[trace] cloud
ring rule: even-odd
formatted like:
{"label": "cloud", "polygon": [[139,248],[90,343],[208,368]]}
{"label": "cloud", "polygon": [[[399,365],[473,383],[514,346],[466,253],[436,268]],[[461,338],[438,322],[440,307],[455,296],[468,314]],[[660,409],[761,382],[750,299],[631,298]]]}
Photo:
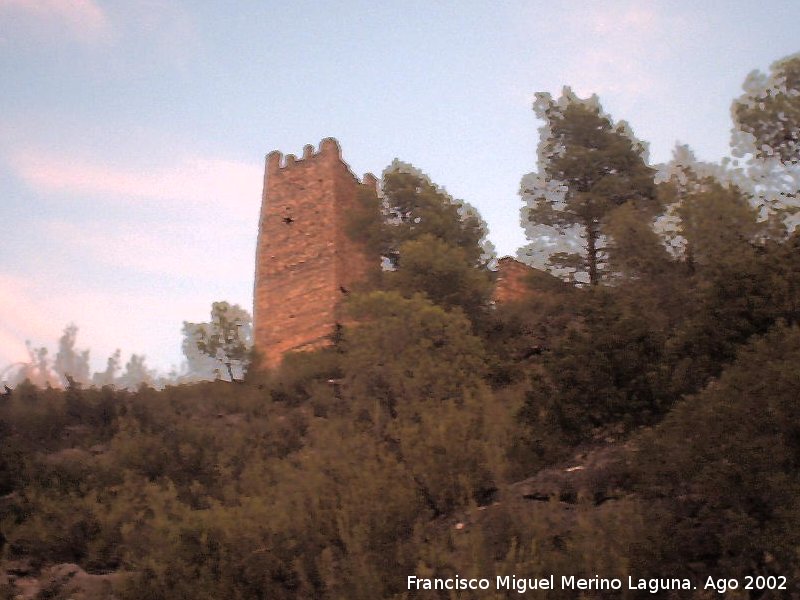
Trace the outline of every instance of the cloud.
{"label": "cloud", "polygon": [[630,35],[631,33],[639,35],[644,34],[650,34],[655,31],[659,21],[652,7],[645,7],[638,4],[630,4],[617,10],[597,7],[592,11],[585,13],[594,32],[600,34],[607,34]]}
{"label": "cloud", "polygon": [[154,207],[184,210],[200,207],[207,208],[214,207],[236,218],[252,219],[253,207],[259,207],[263,173],[261,165],[211,158],[186,158],[166,167],[134,169],[111,164],[55,155],[37,151],[23,151],[11,156],[10,163],[16,175],[38,193],[53,194],[76,194],[118,204],[144,201],[149,201]]}
{"label": "cloud", "polygon": [[566,64],[566,78],[579,95],[612,93],[633,96],[645,94],[657,88],[660,84],[658,73],[653,64],[664,26],[663,17],[657,13],[655,7],[632,3],[608,4],[604,3],[596,5],[581,5],[580,10],[570,11],[569,16],[575,36],[582,41],[574,46],[580,48]]}
{"label": "cloud", "polygon": [[[233,275],[241,269],[241,265],[251,263],[255,252],[255,224],[258,220],[255,216],[248,222],[235,223],[223,218],[196,219],[189,217],[181,221],[148,222],[139,221],[134,223],[121,221],[109,222],[98,221],[80,224],[64,221],[48,221],[42,225],[44,236],[61,247],[78,252],[80,262],[88,266],[105,268],[110,267],[118,274],[135,272],[140,274],[165,276],[178,279],[202,282],[231,280]],[[248,277],[253,269],[247,268]]]}
{"label": "cloud", "polygon": [[[36,251],[47,257],[41,265],[22,260],[19,273],[0,267],[0,365],[27,359],[24,340],[53,349],[65,325],[74,321],[81,329],[77,346],[92,348],[93,369],[102,369],[106,357],[116,348],[148,355],[148,364],[164,369],[180,361],[180,329],[183,320],[206,320],[210,301],[224,299],[249,305],[256,234],[263,176],[262,165],[208,157],[176,158],[165,165],[138,169],[120,161],[92,160],[62,153],[31,150],[13,152],[13,146],[7,150],[9,170],[36,194],[61,204],[58,217],[32,223],[34,237],[45,241]],[[26,246],[17,244],[17,253]]]}
{"label": "cloud", "polygon": [[24,279],[0,273],[0,312],[3,316],[0,326],[0,368],[7,364],[28,360],[28,355],[24,341],[29,337],[38,338],[46,337],[50,332],[49,324],[45,318],[43,312],[34,308],[29,299],[30,293],[30,287]]}
{"label": "cloud", "polygon": [[29,360],[24,340],[30,340],[34,347],[47,346],[51,359],[57,349],[58,340],[67,324],[74,322],[80,327],[76,344],[79,349],[89,349],[93,371],[104,369],[106,358],[121,347],[125,361],[131,353],[144,354],[148,357],[148,365],[165,370],[180,360],[180,332],[183,320],[207,320],[210,300],[200,297],[192,290],[181,293],[171,291],[167,294],[162,290],[143,290],[123,295],[110,290],[94,289],[81,284],[73,285],[67,282],[37,279],[35,275],[27,278],[0,273],[0,312],[3,316],[0,326],[0,373],[8,365]]}
{"label": "cloud", "polygon": [[0,0],[0,17],[3,13],[29,20],[29,25],[45,25],[49,32],[51,27],[56,27],[67,31],[74,37],[82,41],[91,42],[108,39],[112,31],[111,24],[105,11],[93,0]]}
{"label": "cloud", "polygon": [[137,44],[138,58],[146,63],[152,61],[169,64],[174,67],[184,68],[197,59],[202,52],[202,39],[198,31],[194,15],[189,7],[173,0],[140,0],[133,2],[123,2],[115,6],[115,15],[123,25],[125,38]]}

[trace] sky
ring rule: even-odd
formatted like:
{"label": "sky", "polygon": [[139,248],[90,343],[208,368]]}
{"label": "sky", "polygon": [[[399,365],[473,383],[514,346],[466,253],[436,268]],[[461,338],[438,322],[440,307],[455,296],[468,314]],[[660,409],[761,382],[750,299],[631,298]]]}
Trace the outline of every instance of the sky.
{"label": "sky", "polygon": [[344,159],[356,174],[379,173],[396,158],[414,165],[454,196],[479,208],[499,255],[512,255],[527,241],[519,224],[521,176],[535,170],[539,126],[531,107],[535,91],[557,94],[568,84],[582,97],[596,92],[607,114],[628,121],[637,137],[649,143],[652,163],[668,161],[677,142],[689,145],[700,160],[717,161],[729,153],[730,107],[748,73],[799,50],[800,3],[789,0],[625,1],[470,1],[209,2],[198,0],[0,0],[0,367],[27,359],[26,342],[55,351],[60,334],[69,322],[79,326],[78,348],[90,348],[93,369],[101,370],[113,350],[147,355],[147,364],[164,372],[181,365],[181,323],[207,321],[212,301],[225,300],[251,310],[256,235],[265,154],[275,149],[300,155],[304,145],[331,136],[340,140]]}

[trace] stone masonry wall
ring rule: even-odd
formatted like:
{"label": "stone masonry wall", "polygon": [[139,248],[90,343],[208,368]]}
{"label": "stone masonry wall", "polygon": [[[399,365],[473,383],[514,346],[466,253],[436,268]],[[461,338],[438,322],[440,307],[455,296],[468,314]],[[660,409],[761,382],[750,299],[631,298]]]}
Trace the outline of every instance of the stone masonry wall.
{"label": "stone masonry wall", "polygon": [[[328,338],[342,318],[341,301],[355,282],[364,277],[372,262],[355,242],[349,239],[344,230],[346,215],[354,206],[359,182],[341,158],[341,150],[336,140],[328,138],[321,142],[318,152],[308,144],[300,159],[290,154],[284,157],[277,150],[267,156],[257,245],[254,294],[254,343],[263,356],[264,366],[277,366],[286,352],[317,348],[328,343]],[[364,183],[375,187],[375,178],[368,174]]]}
{"label": "stone masonry wall", "polygon": [[498,262],[497,276],[493,298],[494,301],[499,304],[504,304],[521,300],[531,293],[531,287],[528,281],[534,269],[510,257],[503,257]]}

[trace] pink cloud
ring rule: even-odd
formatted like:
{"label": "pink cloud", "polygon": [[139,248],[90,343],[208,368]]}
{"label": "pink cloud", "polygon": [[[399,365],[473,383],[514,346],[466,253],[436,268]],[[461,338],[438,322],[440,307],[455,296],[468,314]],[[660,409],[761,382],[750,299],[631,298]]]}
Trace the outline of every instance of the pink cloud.
{"label": "pink cloud", "polygon": [[601,34],[632,35],[640,35],[654,31],[659,20],[653,8],[633,4],[617,9],[610,9],[606,6],[586,11],[586,16],[593,31]]}
{"label": "pink cloud", "polygon": [[581,97],[596,93],[604,100],[610,97],[623,109],[632,107],[644,99],[661,99],[672,82],[675,70],[676,50],[688,53],[702,37],[706,24],[690,17],[688,10],[666,10],[659,3],[643,3],[632,0],[618,0],[609,2],[569,5],[562,18],[562,40],[571,50],[558,72],[559,82],[569,84]]}
{"label": "pink cloud", "polygon": [[44,153],[27,151],[12,155],[10,162],[16,175],[32,188],[41,193],[55,193],[78,194],[112,202],[149,200],[157,207],[172,208],[216,207],[235,217],[252,219],[253,209],[260,201],[263,166],[221,159],[187,158],[170,166],[139,170]]}
{"label": "pink cloud", "polygon": [[111,25],[106,13],[94,0],[0,0],[0,13],[4,12],[20,15],[41,23],[63,27],[74,36],[85,41],[94,41],[107,38],[111,33]]}
{"label": "pink cloud", "polygon": [[50,338],[54,332],[50,315],[52,311],[46,309],[36,297],[30,282],[22,278],[0,273],[0,312],[3,316],[0,326],[0,368],[8,364],[29,360],[25,343],[28,339],[35,341]]}
{"label": "pink cloud", "polygon": [[[183,222],[175,221],[156,223],[97,222],[78,225],[63,221],[51,221],[43,224],[45,235],[62,246],[79,252],[81,261],[88,265],[101,265],[112,268],[118,273],[129,271],[195,280],[201,282],[230,280],[232,273],[238,272],[242,265],[251,263],[254,255],[255,225],[257,218],[255,214],[249,222],[243,222],[187,217]],[[253,268],[243,269],[249,275]],[[224,236],[219,235],[224,225]]]}
{"label": "pink cloud", "polygon": [[143,290],[134,294],[121,295],[113,292],[71,285],[62,281],[53,281],[0,274],[0,312],[3,316],[0,326],[0,371],[12,363],[28,361],[25,341],[30,340],[34,347],[48,347],[50,357],[54,357],[59,339],[66,325],[73,322],[80,326],[76,346],[80,349],[90,348],[92,368],[100,371],[105,365],[106,358],[120,347],[125,361],[131,353],[146,354],[150,367],[157,367],[164,371],[180,360],[180,332],[183,320],[198,321],[207,320],[211,300],[191,291],[177,293],[173,290],[168,295],[158,290]]}
{"label": "pink cloud", "polygon": [[[39,223],[45,237],[62,259],[79,263],[87,273],[104,274],[108,283],[100,287],[85,281],[73,281],[52,268],[31,272],[22,277],[0,273],[0,366],[28,358],[24,343],[29,338],[35,346],[45,345],[53,351],[65,325],[74,321],[80,328],[78,346],[92,349],[93,368],[99,369],[114,349],[121,346],[125,357],[131,352],[147,354],[149,364],[165,370],[180,361],[180,329],[183,320],[206,320],[211,301],[222,299],[248,304],[263,172],[261,165],[211,158],[179,158],[164,166],[137,169],[124,164],[31,150],[7,153],[10,171],[37,193],[68,201],[76,217]],[[116,282],[143,274],[151,277],[152,287],[131,292],[129,286],[118,287]],[[103,211],[99,204],[116,205],[122,211]]]}

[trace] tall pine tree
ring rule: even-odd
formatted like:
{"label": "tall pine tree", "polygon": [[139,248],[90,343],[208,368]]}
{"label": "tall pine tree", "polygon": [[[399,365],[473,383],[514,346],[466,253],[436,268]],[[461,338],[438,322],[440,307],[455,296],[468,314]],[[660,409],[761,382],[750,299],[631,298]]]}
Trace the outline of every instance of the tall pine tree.
{"label": "tall pine tree", "polygon": [[[565,269],[573,274],[586,273],[590,284],[596,285],[613,266],[608,264],[609,249],[608,226],[615,211],[622,207],[633,208],[646,222],[652,215],[652,209],[655,205],[654,171],[646,163],[646,147],[634,138],[625,122],[614,123],[603,111],[596,96],[584,100],[577,97],[569,88],[565,88],[560,99],[554,100],[548,93],[539,93],[533,107],[538,117],[545,121],[539,146],[538,172],[526,176],[522,182],[522,193],[525,205],[522,211],[522,220],[529,237],[547,246],[568,248],[563,252],[553,252],[549,257],[550,266]],[[535,242],[528,249],[535,251]]]}

